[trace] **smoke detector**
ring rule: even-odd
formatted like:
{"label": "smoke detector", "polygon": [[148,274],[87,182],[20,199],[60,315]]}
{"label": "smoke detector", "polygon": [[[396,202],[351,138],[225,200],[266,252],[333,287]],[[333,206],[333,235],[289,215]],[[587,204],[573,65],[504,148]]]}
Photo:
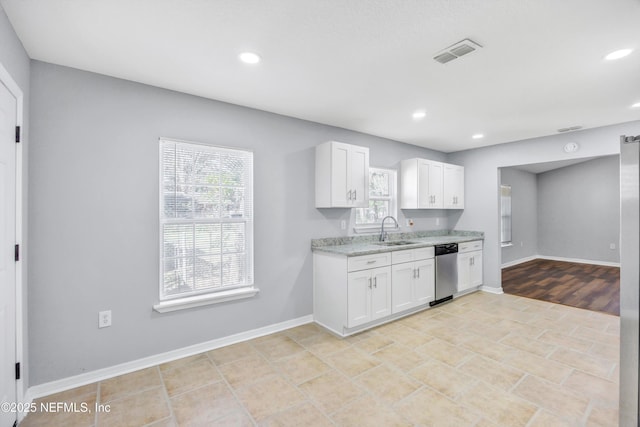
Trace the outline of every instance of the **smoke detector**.
{"label": "smoke detector", "polygon": [[469,39],[465,39],[443,50],[434,56],[434,60],[440,63],[444,64],[463,56],[474,52],[483,47],[475,42]]}

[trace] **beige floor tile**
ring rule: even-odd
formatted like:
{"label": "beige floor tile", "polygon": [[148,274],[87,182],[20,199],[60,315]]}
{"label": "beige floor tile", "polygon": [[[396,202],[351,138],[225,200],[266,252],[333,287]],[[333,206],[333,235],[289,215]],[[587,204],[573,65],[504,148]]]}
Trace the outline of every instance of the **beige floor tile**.
{"label": "beige floor tile", "polygon": [[298,387],[311,398],[326,414],[330,414],[338,410],[355,399],[363,395],[364,391],[348,379],[341,374],[335,371],[331,371],[302,384]]}
{"label": "beige floor tile", "polygon": [[[546,317],[540,317],[532,320],[529,324],[543,329],[565,334],[569,335],[579,326],[574,323],[564,322],[559,321],[559,319],[550,319]],[[562,317],[562,314],[555,311],[549,311],[560,317]]]}
{"label": "beige floor tile", "polygon": [[572,422],[577,422],[581,420],[588,406],[589,400],[579,396],[565,389],[560,389],[557,385],[544,381],[532,376],[527,376],[514,390],[514,394],[526,399],[553,413],[567,418]]}
{"label": "beige floor tile", "polygon": [[[26,417],[20,422],[20,427],[43,427],[54,426],[77,427],[84,427],[93,426],[95,422],[95,410],[97,391],[97,384],[91,384],[91,385],[78,388],[48,396],[34,401],[36,405],[36,411],[28,413]],[[57,403],[65,403],[68,405],[66,410],[62,408],[58,410]],[[43,409],[41,405],[52,409]]]}
{"label": "beige floor tile", "polygon": [[373,335],[353,344],[353,346],[367,353],[373,353],[385,347],[394,343],[393,340],[383,335]]}
{"label": "beige floor tile", "polygon": [[356,334],[347,337],[343,339],[351,345],[352,345],[372,337],[378,335],[374,330],[368,330],[366,331],[360,332]]}
{"label": "beige floor tile", "polygon": [[481,356],[475,356],[462,364],[458,370],[472,377],[476,378],[503,390],[508,391],[526,374],[523,371]]}
{"label": "beige floor tile", "polygon": [[409,372],[410,376],[424,384],[436,390],[454,400],[465,391],[471,387],[476,381],[474,378],[448,365],[433,359],[428,359],[424,364]]}
{"label": "beige floor tile", "polygon": [[325,332],[321,327],[314,323],[309,323],[283,331],[285,335],[289,337],[298,342],[302,340],[319,334]]}
{"label": "beige floor tile", "polygon": [[619,336],[614,335],[589,328],[582,326],[578,326],[572,334],[572,336],[587,340],[594,341],[599,344],[604,344],[614,346],[620,346],[620,341]]}
{"label": "beige floor tile", "polygon": [[[244,410],[240,411],[235,411],[221,418],[216,420],[215,427],[252,427],[255,425],[251,418],[247,414]],[[207,425],[201,427],[209,427]]]}
{"label": "beige floor tile", "polygon": [[257,351],[247,342],[239,343],[213,350],[208,352],[207,354],[212,361],[218,366],[234,362],[251,357],[255,357],[257,355]]}
{"label": "beige floor tile", "polygon": [[617,408],[599,408],[595,407],[592,410],[586,423],[587,427],[605,427],[618,426],[619,420],[619,412]]}
{"label": "beige floor tile", "polygon": [[327,357],[326,360],[333,366],[349,377],[354,377],[362,373],[379,365],[381,361],[372,356],[353,348],[348,348],[344,350]]}
{"label": "beige floor tile", "polygon": [[464,330],[469,324],[469,320],[460,315],[452,314],[449,307],[443,307],[441,312],[434,316],[430,318],[430,322],[437,321],[442,325],[446,325],[446,327],[460,330]]}
{"label": "beige floor tile", "polygon": [[187,365],[181,366],[163,373],[162,375],[167,392],[170,397],[222,380],[220,375],[209,359],[202,359]]}
{"label": "beige floor tile", "polygon": [[524,336],[511,334],[499,342],[501,343],[542,357],[547,357],[551,352],[557,348],[557,346],[543,342]]}
{"label": "beige floor tile", "polygon": [[408,377],[401,371],[392,369],[384,365],[381,365],[366,372],[357,378],[357,383],[361,385],[363,389],[367,390],[374,395],[381,401],[392,404],[404,398],[421,387],[420,383]]}
{"label": "beige floor tile", "polygon": [[275,367],[295,384],[299,384],[331,370],[330,366],[323,362],[315,356],[307,351],[298,353],[290,357],[284,358],[273,363]]}
{"label": "beige floor tile", "polygon": [[309,402],[306,402],[298,406],[289,409],[277,414],[260,424],[260,426],[269,427],[298,427],[302,426],[309,427],[330,427],[334,425],[325,415]]}
{"label": "beige floor tile", "polygon": [[617,383],[576,370],[574,370],[569,376],[563,384],[563,387],[571,390],[577,394],[589,398],[598,399],[599,401],[604,402],[611,406],[617,407],[619,399],[619,387]]}
{"label": "beige floor tile", "polygon": [[144,427],[178,427],[177,423],[173,417],[170,417],[153,423],[146,426]]}
{"label": "beige floor tile", "polygon": [[459,402],[464,405],[477,411],[490,420],[501,426],[509,427],[526,426],[537,410],[536,406],[511,394],[486,385],[485,383],[479,382],[460,397]]}
{"label": "beige floor tile", "polygon": [[149,389],[158,387],[162,385],[159,371],[157,367],[152,367],[113,378],[100,382],[100,403],[108,402]]}
{"label": "beige floor tile", "polygon": [[395,329],[381,333],[397,343],[398,343],[410,348],[414,348],[426,344],[433,339],[433,338],[416,330],[400,324],[394,321]]}
{"label": "beige floor tile", "polygon": [[411,426],[411,424],[397,413],[386,406],[376,401],[367,395],[354,402],[332,415],[332,418],[337,425],[347,427],[377,426],[394,427]]}
{"label": "beige floor tile", "polygon": [[410,348],[400,344],[392,344],[392,345],[385,347],[372,355],[382,361],[400,369],[405,372],[415,368],[424,362],[426,356],[423,356],[414,351]]}
{"label": "beige floor tile", "polygon": [[229,389],[223,382],[218,382],[182,394],[171,399],[170,401],[176,420],[180,426],[191,426],[214,425],[217,420],[236,411],[241,411],[242,407]]}
{"label": "beige floor tile", "polygon": [[289,408],[299,405],[305,401],[305,396],[295,387],[280,377],[273,377],[247,386],[236,391],[237,396],[252,416],[257,422],[261,422],[277,413]]}
{"label": "beige floor tile", "polygon": [[573,311],[564,317],[563,316],[563,321],[573,323],[579,326],[586,327],[592,329],[601,331],[605,331],[609,323],[605,321],[601,318],[595,318],[591,316],[591,312],[586,310],[574,309],[579,311]]}
{"label": "beige floor tile", "polygon": [[503,319],[494,327],[509,331],[511,335],[516,335],[533,339],[537,337],[543,333],[546,329],[532,325],[529,323],[525,323],[510,319]]}
{"label": "beige floor tile", "polygon": [[611,361],[599,358],[575,351],[559,348],[550,357],[550,359],[558,361],[570,366],[591,374],[605,378],[607,378],[616,365]]}
{"label": "beige floor tile", "polygon": [[237,388],[277,375],[275,368],[270,364],[260,355],[254,355],[254,356],[232,362],[219,366],[219,370],[232,387]]}
{"label": "beige floor tile", "polygon": [[206,360],[208,356],[204,353],[200,353],[202,354],[197,354],[192,356],[179,359],[166,363],[159,365],[160,371],[165,372],[175,368],[182,367],[194,362],[199,361]]}
{"label": "beige floor tile", "polygon": [[497,361],[502,361],[512,353],[516,351],[514,348],[484,338],[476,334],[474,337],[464,342],[460,346],[475,353]]}
{"label": "beige floor tile", "polygon": [[461,364],[465,361],[473,357],[473,353],[460,347],[455,346],[436,338],[434,340],[425,345],[419,347],[414,350],[418,353],[430,357],[448,364],[455,367]]}
{"label": "beige floor tile", "polygon": [[164,390],[160,387],[158,388],[149,390],[130,396],[110,402],[110,411],[97,413],[97,427],[138,427],[168,418],[171,414],[166,399]]}
{"label": "beige floor tile", "polygon": [[600,358],[610,360],[618,364],[620,349],[619,344],[618,346],[614,346],[603,344],[596,344],[590,349],[589,354]]}
{"label": "beige floor tile", "polygon": [[620,335],[620,328],[619,317],[617,322],[610,322],[606,329],[605,330],[606,333],[612,334],[619,337]]}
{"label": "beige floor tile", "polygon": [[583,339],[552,331],[547,330],[540,336],[537,339],[542,342],[573,350],[584,352],[588,352],[594,343]]}
{"label": "beige floor tile", "polygon": [[344,340],[336,337],[325,332],[303,339],[299,341],[301,345],[311,352],[317,355],[322,356],[328,355],[345,349],[351,345]]}
{"label": "beige floor tile", "polygon": [[[510,331],[503,329],[497,329],[493,327],[496,323],[490,324],[479,322],[473,322],[468,325],[466,331],[473,333],[491,341],[498,342],[510,334]],[[495,321],[495,316],[492,321]]]}
{"label": "beige floor tile", "polygon": [[276,360],[304,351],[304,348],[295,341],[287,336],[283,335],[275,335],[272,340],[265,337],[258,340],[254,340],[250,342],[256,350],[265,356],[270,361]]}
{"label": "beige floor tile", "polygon": [[480,420],[480,415],[476,412],[459,405],[441,394],[429,388],[422,388],[394,406],[395,411],[401,414],[406,418],[414,425],[418,425],[430,427],[461,427],[474,426],[476,422]]}
{"label": "beige floor tile", "polygon": [[569,375],[572,371],[572,368],[562,363],[552,360],[540,357],[525,351],[518,350],[512,353],[505,359],[504,363],[539,377],[546,380],[560,385]]}
{"label": "beige floor tile", "polygon": [[529,423],[528,427],[577,427],[576,421],[572,422],[557,416],[547,411],[540,409],[536,414],[532,421]]}
{"label": "beige floor tile", "polygon": [[463,329],[456,329],[452,327],[446,326],[437,326],[425,332],[425,333],[433,337],[447,342],[453,345],[457,345],[469,340],[477,336],[478,335],[468,332]]}

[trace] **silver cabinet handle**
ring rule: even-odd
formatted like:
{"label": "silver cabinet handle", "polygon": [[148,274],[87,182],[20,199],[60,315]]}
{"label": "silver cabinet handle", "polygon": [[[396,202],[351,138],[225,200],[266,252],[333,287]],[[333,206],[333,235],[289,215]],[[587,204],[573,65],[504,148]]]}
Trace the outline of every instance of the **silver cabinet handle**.
{"label": "silver cabinet handle", "polygon": [[418,269],[420,268],[416,269],[417,273],[417,278],[420,278],[420,269]]}
{"label": "silver cabinet handle", "polygon": [[378,278],[374,277],[374,288],[377,288],[377,279]]}
{"label": "silver cabinet handle", "polygon": [[473,265],[472,260],[473,262],[473,258],[470,258],[469,260],[469,264],[470,266]]}
{"label": "silver cabinet handle", "polygon": [[353,200],[356,201],[357,201],[357,190],[353,190]]}
{"label": "silver cabinet handle", "polygon": [[372,287],[372,280],[371,278],[367,279],[369,280],[369,286],[368,286],[370,290]]}
{"label": "silver cabinet handle", "polygon": [[352,198],[351,193],[352,193],[350,189],[347,193],[347,198],[348,200],[352,200]]}
{"label": "silver cabinet handle", "polygon": [[413,269],[413,278],[416,278],[416,269]]}
{"label": "silver cabinet handle", "polygon": [[367,261],[367,264],[372,264],[376,262],[376,260],[371,260]]}

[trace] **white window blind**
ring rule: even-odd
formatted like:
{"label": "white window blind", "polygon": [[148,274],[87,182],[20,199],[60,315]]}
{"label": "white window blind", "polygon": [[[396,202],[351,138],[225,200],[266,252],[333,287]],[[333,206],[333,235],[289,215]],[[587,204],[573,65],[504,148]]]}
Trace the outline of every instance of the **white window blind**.
{"label": "white window blind", "polygon": [[160,301],[230,290],[253,285],[253,218],[252,193],[253,153],[249,151],[225,148],[161,139],[160,144],[161,195],[160,199],[161,259]]}
{"label": "white window blind", "polygon": [[501,243],[504,245],[510,244],[512,240],[512,220],[511,197],[511,186],[507,185],[500,185],[500,199],[501,221]]}
{"label": "white window blind", "polygon": [[373,168],[369,168],[369,207],[365,208],[357,208],[355,211],[355,227],[379,226],[383,218],[389,215],[397,217],[396,198],[396,171],[391,169]]}

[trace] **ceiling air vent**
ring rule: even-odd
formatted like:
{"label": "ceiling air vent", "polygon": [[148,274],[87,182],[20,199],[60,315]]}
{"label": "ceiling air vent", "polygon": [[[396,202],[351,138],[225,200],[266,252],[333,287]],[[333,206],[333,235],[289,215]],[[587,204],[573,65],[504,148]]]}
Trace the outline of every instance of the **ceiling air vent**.
{"label": "ceiling air vent", "polygon": [[466,55],[475,51],[483,47],[469,39],[465,39],[445,49],[434,56],[434,60],[440,63],[444,64],[460,57]]}
{"label": "ceiling air vent", "polygon": [[582,126],[573,126],[571,127],[563,128],[556,130],[561,133],[562,133],[570,131],[574,131],[577,130],[582,129]]}

